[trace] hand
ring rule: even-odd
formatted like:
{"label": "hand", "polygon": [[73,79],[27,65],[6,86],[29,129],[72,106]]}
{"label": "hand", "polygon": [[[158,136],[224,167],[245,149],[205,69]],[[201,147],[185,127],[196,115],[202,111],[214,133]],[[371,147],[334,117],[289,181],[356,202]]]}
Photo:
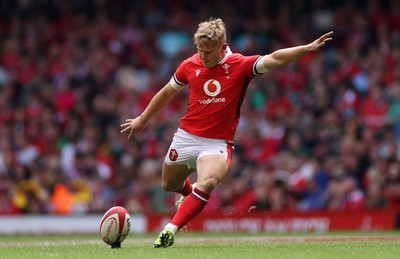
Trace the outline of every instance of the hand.
{"label": "hand", "polygon": [[139,116],[133,119],[126,119],[126,123],[121,124],[120,127],[124,128],[119,132],[123,133],[129,130],[129,132],[128,139],[142,129],[145,123],[144,122],[141,117],[142,116]]}
{"label": "hand", "polygon": [[333,31],[329,31],[331,32],[326,33],[316,40],[307,45],[308,52],[309,51],[316,51],[320,49],[321,47],[325,45],[325,43],[332,40]]}

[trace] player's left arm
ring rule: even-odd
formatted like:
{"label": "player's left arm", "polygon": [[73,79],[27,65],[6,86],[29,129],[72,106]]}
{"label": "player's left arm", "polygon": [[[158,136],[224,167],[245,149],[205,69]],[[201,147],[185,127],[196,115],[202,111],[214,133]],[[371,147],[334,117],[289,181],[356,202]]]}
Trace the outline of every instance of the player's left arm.
{"label": "player's left arm", "polygon": [[292,62],[296,61],[307,54],[318,50],[326,44],[327,42],[332,40],[333,31],[326,33],[314,41],[308,44],[288,48],[280,49],[270,54],[266,55],[262,57],[262,63],[265,69],[269,71],[282,67]]}

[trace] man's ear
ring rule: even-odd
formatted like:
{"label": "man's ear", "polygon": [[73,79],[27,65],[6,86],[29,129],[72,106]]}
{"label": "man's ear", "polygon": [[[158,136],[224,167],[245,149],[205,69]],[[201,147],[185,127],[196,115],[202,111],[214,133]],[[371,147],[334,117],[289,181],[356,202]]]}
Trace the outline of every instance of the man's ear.
{"label": "man's ear", "polygon": [[227,45],[228,47],[227,43],[224,43],[222,47],[222,50],[221,50],[224,54],[227,50]]}

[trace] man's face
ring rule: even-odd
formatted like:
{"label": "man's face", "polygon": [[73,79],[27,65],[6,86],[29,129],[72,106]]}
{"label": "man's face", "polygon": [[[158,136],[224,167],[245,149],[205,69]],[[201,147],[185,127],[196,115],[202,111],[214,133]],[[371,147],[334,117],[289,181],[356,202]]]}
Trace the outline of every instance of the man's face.
{"label": "man's face", "polygon": [[206,44],[198,45],[197,47],[199,56],[202,61],[203,65],[207,68],[211,68],[217,65],[219,61],[223,59],[225,55],[227,45],[226,43],[224,44],[220,44],[215,46],[211,46]]}

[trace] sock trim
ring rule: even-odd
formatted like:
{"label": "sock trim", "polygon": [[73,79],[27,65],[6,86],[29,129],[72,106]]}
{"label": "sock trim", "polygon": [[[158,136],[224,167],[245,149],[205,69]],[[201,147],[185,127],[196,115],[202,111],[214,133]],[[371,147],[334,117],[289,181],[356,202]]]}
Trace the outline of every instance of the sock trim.
{"label": "sock trim", "polygon": [[193,188],[192,194],[196,196],[196,197],[202,201],[207,203],[208,201],[209,200],[205,198],[200,195],[201,194],[196,193],[196,190],[200,192],[202,191],[197,190],[197,188],[195,188],[194,190]]}

